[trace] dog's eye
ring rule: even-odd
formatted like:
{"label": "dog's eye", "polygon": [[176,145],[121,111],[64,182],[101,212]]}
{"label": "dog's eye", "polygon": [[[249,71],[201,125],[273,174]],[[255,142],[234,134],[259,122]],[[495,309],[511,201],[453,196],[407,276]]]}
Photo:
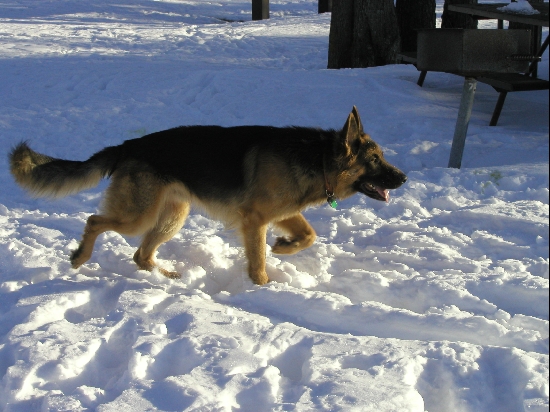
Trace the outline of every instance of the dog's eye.
{"label": "dog's eye", "polygon": [[371,158],[371,162],[375,164],[379,163],[380,159],[378,155],[373,155],[372,160]]}

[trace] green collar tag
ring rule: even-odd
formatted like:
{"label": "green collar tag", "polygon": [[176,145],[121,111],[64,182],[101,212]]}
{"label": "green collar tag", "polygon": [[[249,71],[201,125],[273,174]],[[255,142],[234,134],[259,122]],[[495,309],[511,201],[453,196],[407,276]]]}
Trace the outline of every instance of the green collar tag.
{"label": "green collar tag", "polygon": [[337,207],[336,197],[334,191],[329,184],[326,175],[325,176],[325,192],[327,197],[327,201],[330,206],[334,209],[338,208]]}

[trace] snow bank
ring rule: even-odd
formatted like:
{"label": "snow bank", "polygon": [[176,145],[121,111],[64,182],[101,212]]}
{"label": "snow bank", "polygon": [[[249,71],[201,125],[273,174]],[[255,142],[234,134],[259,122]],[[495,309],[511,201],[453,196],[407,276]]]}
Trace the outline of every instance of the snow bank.
{"label": "snow bank", "polygon": [[[243,250],[235,235],[196,210],[178,235],[159,249],[158,259],[164,267],[181,272],[181,280],[168,280],[158,273],[137,270],[131,258],[139,241],[108,232],[98,239],[92,259],[78,270],[70,269],[69,254],[77,246],[86,218],[97,210],[104,186],[56,202],[30,198],[11,180],[5,154],[0,160],[0,409],[7,411],[233,411],[337,410],[352,411],[548,411],[548,281],[549,273],[548,92],[510,93],[497,128],[487,126],[498,95],[490,87],[479,84],[461,170],[446,169],[463,80],[453,75],[429,73],[423,88],[416,87],[417,71],[408,65],[337,71],[325,70],[330,15],[316,15],[316,0],[271,0],[272,20],[250,22],[250,1],[87,1],[14,0],[3,5],[0,22],[0,138],[6,150],[25,138],[37,150],[59,158],[84,159],[105,146],[179,124],[254,124],[341,127],[353,104],[359,108],[366,129],[383,147],[389,160],[407,172],[409,182],[392,193],[389,205],[358,196],[339,203],[337,211],[327,206],[305,212],[320,237],[310,249],[286,258],[268,253],[268,272],[274,282],[265,287],[254,286],[247,277]],[[547,53],[538,72],[548,76]]]}

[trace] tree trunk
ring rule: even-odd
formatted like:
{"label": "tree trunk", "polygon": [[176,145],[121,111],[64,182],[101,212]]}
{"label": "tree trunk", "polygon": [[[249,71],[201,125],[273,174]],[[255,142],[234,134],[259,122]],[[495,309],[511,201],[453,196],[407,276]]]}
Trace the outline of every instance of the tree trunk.
{"label": "tree trunk", "polygon": [[354,0],[337,0],[333,5],[331,19],[329,38],[328,67],[330,69],[351,68],[352,64],[353,24],[354,6]]}
{"label": "tree trunk", "polygon": [[417,30],[427,28],[436,28],[436,16],[435,12],[436,4],[436,0],[396,0],[396,11],[401,39],[401,51],[408,52],[412,52],[417,50]]}
{"label": "tree trunk", "polygon": [[442,28],[462,28],[473,29],[477,28],[477,19],[476,19],[469,15],[461,13],[451,12],[448,9],[448,5],[463,4],[476,4],[479,2],[476,0],[445,0],[443,13],[442,18]]}
{"label": "tree trunk", "polygon": [[369,67],[395,63],[400,49],[400,40],[399,33],[393,0],[339,0],[333,4],[329,42],[328,68],[348,68]]}

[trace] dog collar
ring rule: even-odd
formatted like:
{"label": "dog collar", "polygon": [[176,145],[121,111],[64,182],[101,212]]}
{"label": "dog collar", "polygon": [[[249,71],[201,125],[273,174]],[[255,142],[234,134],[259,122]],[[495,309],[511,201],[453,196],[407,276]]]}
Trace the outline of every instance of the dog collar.
{"label": "dog collar", "polygon": [[335,196],[333,192],[331,192],[327,189],[326,188],[327,202],[332,208],[336,209],[337,207],[336,197]]}
{"label": "dog collar", "polygon": [[327,198],[327,203],[334,209],[338,208],[337,207],[336,197],[334,191],[332,187],[329,183],[328,180],[326,173],[326,151],[323,157],[323,172],[325,183],[325,191]]}

